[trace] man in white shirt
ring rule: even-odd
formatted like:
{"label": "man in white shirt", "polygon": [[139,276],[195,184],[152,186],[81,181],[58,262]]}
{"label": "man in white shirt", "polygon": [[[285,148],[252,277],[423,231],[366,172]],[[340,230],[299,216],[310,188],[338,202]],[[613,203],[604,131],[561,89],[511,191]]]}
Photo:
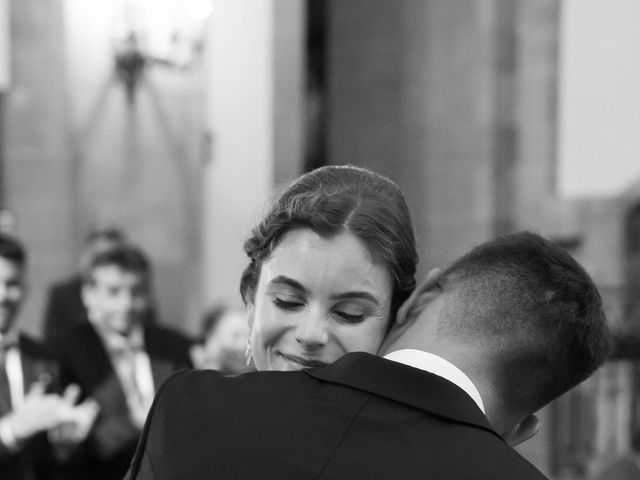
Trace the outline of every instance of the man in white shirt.
{"label": "man in white shirt", "polygon": [[26,250],[16,238],[0,232],[0,477],[15,479],[49,479],[65,468],[64,464],[73,447],[85,438],[98,412],[97,405],[91,400],[86,400],[82,405],[74,406],[79,391],[76,385],[68,386],[63,397],[58,394],[62,385],[60,367],[58,362],[45,347],[35,340],[19,332],[16,325],[17,315],[25,294]]}
{"label": "man in white shirt", "polygon": [[260,372],[229,378],[212,371],[188,372],[174,376],[159,391],[129,473],[128,480],[177,479],[351,479],[385,480],[392,478],[454,480],[500,479],[539,480],[546,478],[505,442],[537,410],[590,375],[605,359],[612,344],[599,293],[586,272],[560,247],[532,233],[524,232],[498,238],[477,247],[441,273],[433,271],[402,306],[377,356],[351,352],[327,367],[293,372]]}
{"label": "man in white shirt", "polygon": [[155,393],[155,388],[174,371],[191,366],[189,354],[190,342],[185,336],[168,328],[145,323],[151,303],[151,264],[140,247],[129,244],[121,244],[100,252],[88,259],[83,275],[82,298],[87,310],[89,321],[76,326],[63,341],[67,348],[62,355],[65,367],[70,373],[71,379],[98,402],[101,412],[90,435],[83,468],[78,469],[77,479],[109,479],[120,480],[126,472]]}

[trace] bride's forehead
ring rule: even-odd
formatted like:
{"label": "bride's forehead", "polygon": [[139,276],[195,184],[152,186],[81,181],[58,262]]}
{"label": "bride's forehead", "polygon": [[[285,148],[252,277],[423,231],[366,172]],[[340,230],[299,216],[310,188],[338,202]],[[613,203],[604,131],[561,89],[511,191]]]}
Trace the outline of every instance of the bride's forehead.
{"label": "bride's forehead", "polygon": [[354,234],[347,232],[343,232],[330,236],[322,236],[309,229],[297,229],[289,232],[283,236],[278,244],[273,250],[267,260],[274,264],[286,265],[291,264],[302,266],[308,264],[335,263],[334,268],[338,267],[342,264],[368,266],[375,263],[372,255],[367,246]]}
{"label": "bride's forehead", "polygon": [[269,282],[277,278],[289,278],[308,288],[315,288],[329,290],[351,289],[355,286],[364,286],[382,292],[391,289],[390,273],[386,267],[374,261],[372,256],[364,243],[351,233],[343,233],[330,237],[323,237],[309,230],[299,230],[288,233],[282,240],[262,266],[260,282]]}

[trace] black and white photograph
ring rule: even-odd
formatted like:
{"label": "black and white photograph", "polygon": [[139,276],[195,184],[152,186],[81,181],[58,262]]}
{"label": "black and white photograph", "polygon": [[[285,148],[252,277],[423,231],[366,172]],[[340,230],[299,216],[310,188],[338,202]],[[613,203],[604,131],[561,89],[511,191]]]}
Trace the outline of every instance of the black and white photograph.
{"label": "black and white photograph", "polygon": [[635,0],[0,0],[0,480],[640,480],[640,2]]}

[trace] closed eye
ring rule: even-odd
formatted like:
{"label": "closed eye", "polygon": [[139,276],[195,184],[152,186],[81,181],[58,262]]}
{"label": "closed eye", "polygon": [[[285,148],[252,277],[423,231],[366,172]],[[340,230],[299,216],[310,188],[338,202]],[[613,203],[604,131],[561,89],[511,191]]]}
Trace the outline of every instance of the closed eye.
{"label": "closed eye", "polygon": [[273,297],[273,303],[279,308],[286,310],[295,310],[300,308],[304,306],[302,302],[293,301],[289,300],[284,300],[277,297]]}
{"label": "closed eye", "polygon": [[365,314],[352,314],[342,311],[335,311],[335,314],[339,317],[344,321],[348,323],[354,323],[354,324],[362,322],[365,318]]}

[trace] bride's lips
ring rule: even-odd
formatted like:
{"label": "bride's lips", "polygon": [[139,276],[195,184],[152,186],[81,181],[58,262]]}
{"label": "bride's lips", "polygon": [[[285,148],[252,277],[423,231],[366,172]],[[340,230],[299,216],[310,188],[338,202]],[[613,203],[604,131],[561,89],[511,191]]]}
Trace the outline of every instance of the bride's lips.
{"label": "bride's lips", "polygon": [[279,355],[286,360],[292,363],[300,365],[300,368],[314,368],[326,366],[328,363],[318,360],[316,360],[289,354],[285,354],[279,351]]}

